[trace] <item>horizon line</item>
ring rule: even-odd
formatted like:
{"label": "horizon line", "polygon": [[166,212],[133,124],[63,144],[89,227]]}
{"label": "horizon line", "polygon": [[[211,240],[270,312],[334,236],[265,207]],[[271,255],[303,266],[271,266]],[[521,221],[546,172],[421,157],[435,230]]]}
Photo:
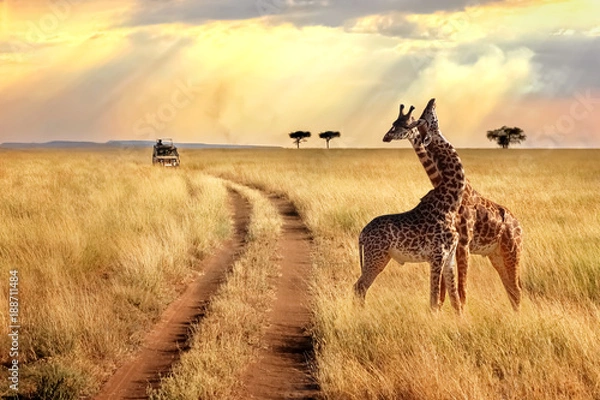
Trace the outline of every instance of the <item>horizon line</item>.
{"label": "horizon line", "polygon": [[[7,149],[15,149],[33,147],[74,148],[85,148],[85,145],[92,145],[100,147],[104,146],[108,147],[116,145],[121,145],[129,143],[145,144],[139,147],[149,146],[156,141],[148,139],[135,140],[110,140],[105,142],[101,142],[86,140],[54,140],[43,142],[23,142],[13,141],[0,143],[0,148]],[[410,147],[403,148],[399,147],[336,147],[328,149],[321,147],[306,147],[298,149],[297,148],[271,144],[237,144],[217,143],[195,142],[181,142],[175,144],[180,147],[191,146],[204,146],[210,148],[260,148],[302,150],[322,150],[379,149],[386,149],[411,150]],[[599,150],[600,147],[513,147],[506,149],[498,147],[455,147],[456,149],[473,150]],[[68,146],[70,145],[82,144],[83,146],[79,147],[75,146]],[[65,146],[61,146],[64,142]]]}

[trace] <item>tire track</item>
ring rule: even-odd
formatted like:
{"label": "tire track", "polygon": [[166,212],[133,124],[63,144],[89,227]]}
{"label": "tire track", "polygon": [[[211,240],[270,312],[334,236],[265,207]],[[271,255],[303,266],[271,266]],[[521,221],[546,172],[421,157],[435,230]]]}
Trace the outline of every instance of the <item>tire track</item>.
{"label": "tire track", "polygon": [[311,272],[311,235],[294,205],[287,199],[274,195],[268,195],[269,199],[279,212],[283,220],[282,230],[279,240],[279,252],[281,256],[281,275],[275,279],[276,299],[269,314],[269,325],[263,339],[263,346],[260,352],[258,361],[249,366],[241,382],[240,398],[259,399],[313,399],[319,396],[319,388],[311,373],[311,365],[314,353],[310,329],[311,318],[309,302],[310,300],[307,280]]}
{"label": "tire track", "polygon": [[206,260],[203,274],[190,283],[184,293],[167,307],[160,320],[146,337],[137,355],[119,368],[105,384],[95,399],[99,400],[110,399],[146,399],[148,387],[158,388],[161,377],[169,373],[173,364],[179,359],[180,353],[186,349],[186,343],[191,325],[202,320],[208,305],[234,263],[243,251],[250,218],[251,208],[249,202],[233,189],[229,189],[229,201],[233,212],[234,232],[231,238],[223,243],[212,257]]}

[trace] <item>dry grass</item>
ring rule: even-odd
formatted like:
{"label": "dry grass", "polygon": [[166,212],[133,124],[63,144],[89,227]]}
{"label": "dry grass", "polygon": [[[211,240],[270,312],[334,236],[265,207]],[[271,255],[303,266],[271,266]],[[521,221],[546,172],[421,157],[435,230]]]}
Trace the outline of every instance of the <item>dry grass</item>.
{"label": "dry grass", "polygon": [[[521,313],[514,315],[499,278],[488,261],[475,255],[470,263],[468,303],[464,318],[457,319],[448,304],[439,315],[428,312],[428,267],[422,264],[400,266],[392,262],[369,290],[365,308],[355,307],[350,288],[359,275],[357,237],[362,227],[377,214],[405,212],[431,188],[423,170],[411,150],[237,150],[183,151],[184,168],[169,175],[168,183],[157,178],[165,173],[138,165],[147,163],[147,153],[124,153],[114,164],[120,175],[105,171],[102,154],[77,158],[78,168],[60,163],[60,155],[50,152],[37,160],[27,154],[9,153],[20,161],[11,167],[3,156],[1,167],[8,172],[2,178],[7,195],[0,206],[3,221],[9,221],[0,227],[0,272],[18,265],[23,270],[24,313],[36,323],[29,323],[28,356],[31,360],[52,360],[47,363],[88,382],[102,373],[81,360],[114,361],[140,338],[124,340],[148,325],[174,293],[164,281],[175,283],[190,271],[169,258],[183,255],[188,260],[188,246],[168,245],[171,250],[161,259],[169,267],[142,269],[139,260],[151,256],[133,252],[151,243],[147,250],[161,245],[154,230],[147,228],[161,225],[141,218],[152,214],[146,211],[188,198],[172,210],[201,241],[200,232],[214,232],[213,241],[225,236],[222,224],[200,215],[214,190],[221,201],[225,194],[222,183],[206,176],[216,175],[287,195],[296,205],[312,231],[316,248],[312,289],[314,295],[314,340],[317,347],[316,373],[326,399],[404,398],[404,399],[600,399],[600,151],[460,150],[471,184],[487,197],[507,206],[522,222],[526,236],[522,269],[525,296]],[[226,397],[260,337],[261,315],[251,306],[268,301],[269,288],[259,281],[270,274],[272,249],[268,246],[240,261],[196,335],[174,378],[166,379],[162,398]],[[260,214],[254,199],[253,226],[272,226],[272,211]],[[201,201],[190,202],[184,182],[196,182]],[[162,203],[159,196],[167,185],[177,187],[180,195]],[[269,227],[252,240],[270,244]],[[140,182],[152,182],[156,189],[139,192]],[[164,236],[195,236],[181,233],[177,227]],[[238,332],[246,311],[252,320]],[[260,300],[252,298],[260,292],[268,295]],[[114,315],[128,315],[116,324]],[[110,346],[111,340],[121,342],[116,349]],[[223,331],[230,340],[218,340]],[[214,211],[221,222],[227,217]],[[261,271],[247,275],[250,267]]]}
{"label": "dry grass", "polygon": [[281,220],[276,210],[265,197],[256,191],[239,185],[230,184],[250,201],[253,207],[245,251],[241,258],[235,264],[226,282],[211,302],[206,318],[196,327],[189,351],[183,355],[173,374],[162,381],[160,390],[151,394],[151,399],[221,399],[233,397],[245,368],[256,356],[266,324],[266,315],[274,296],[272,278],[280,272],[277,260],[277,240],[281,226]]}
{"label": "dry grass", "polygon": [[[8,270],[19,269],[22,326],[20,338],[21,383],[20,392],[35,397],[68,398],[94,392],[103,378],[139,344],[143,334],[199,266],[199,261],[230,233],[228,208],[222,206],[227,195],[221,181],[197,174],[151,168],[130,153],[78,152],[69,155],[65,152],[5,152],[0,159],[2,196],[0,202],[0,274],[8,279]],[[0,319],[8,322],[7,285],[2,284],[0,303]],[[2,324],[1,349],[2,362],[8,362],[7,324]],[[3,374],[0,393],[6,393],[7,380]]]}
{"label": "dry grass", "polygon": [[439,315],[430,315],[427,304],[428,270],[426,265],[407,265],[400,268],[393,261],[370,289],[365,308],[355,307],[351,297],[351,286],[359,275],[357,243],[358,232],[374,216],[411,209],[430,188],[424,173],[411,150],[375,151],[348,150],[344,151],[266,151],[261,154],[222,152],[197,161],[197,168],[288,194],[297,205],[315,235],[316,244],[314,289],[314,335],[317,346],[317,375],[326,399],[398,398],[415,399],[486,398],[587,399],[600,397],[600,341],[597,336],[600,331],[600,270],[597,265],[600,254],[599,151],[460,151],[471,183],[482,193],[512,210],[522,222],[526,235],[523,274],[525,297],[522,313],[513,314],[498,277],[487,260],[474,255],[469,280],[469,302],[465,318],[456,319],[448,307]]}

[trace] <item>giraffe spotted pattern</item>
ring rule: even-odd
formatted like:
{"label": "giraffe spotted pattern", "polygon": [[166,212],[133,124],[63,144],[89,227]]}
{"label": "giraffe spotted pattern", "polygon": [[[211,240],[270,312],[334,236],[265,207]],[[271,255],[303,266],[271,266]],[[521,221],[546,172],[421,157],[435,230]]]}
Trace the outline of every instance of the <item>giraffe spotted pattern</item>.
{"label": "giraffe spotted pattern", "polygon": [[[458,290],[462,306],[466,303],[467,276],[470,253],[488,257],[501,279],[513,308],[518,311],[521,300],[520,265],[522,246],[522,229],[516,217],[506,208],[480,195],[471,185],[467,179],[457,219],[457,228],[459,235],[459,241],[456,252],[456,257],[458,276]],[[409,137],[414,149],[432,184],[436,188],[441,182],[441,176],[428,152],[432,145],[424,146],[422,138],[428,135],[428,129],[423,124],[417,128],[420,136]],[[428,126],[437,129],[439,122],[434,108],[429,112],[424,112],[420,118],[426,121]],[[442,280],[441,298],[440,303],[444,301],[444,281]]]}
{"label": "giraffe spotted pattern", "polygon": [[[462,201],[462,196],[465,186],[465,177],[461,161],[453,146],[443,137],[437,126],[432,126],[428,131],[427,141],[431,140],[436,145],[432,147],[431,156],[440,174],[440,184],[424,196],[415,208],[402,214],[385,215],[377,217],[364,227],[359,237],[359,247],[361,255],[361,275],[354,287],[356,295],[364,300],[367,290],[393,257],[400,264],[407,262],[428,262],[431,268],[430,285],[430,305],[433,310],[439,309],[441,296],[441,277],[443,273],[452,306],[459,314],[462,308],[455,281],[455,255],[459,237],[456,227],[458,211]],[[427,122],[421,120],[411,123],[412,106],[407,114],[403,114],[403,104],[399,116],[383,139],[387,142],[397,139],[404,139],[414,134],[416,127]],[[435,103],[433,99],[427,106],[426,110],[435,108]]]}

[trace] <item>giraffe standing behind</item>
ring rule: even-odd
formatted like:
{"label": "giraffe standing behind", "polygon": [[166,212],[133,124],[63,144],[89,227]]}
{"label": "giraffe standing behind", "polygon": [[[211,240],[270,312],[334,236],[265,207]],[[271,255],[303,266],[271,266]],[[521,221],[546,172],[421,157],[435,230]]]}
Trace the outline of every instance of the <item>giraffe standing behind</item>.
{"label": "giraffe standing behind", "polygon": [[[458,212],[457,227],[459,234],[459,241],[456,252],[458,291],[462,305],[466,304],[466,296],[467,276],[470,253],[488,257],[499,275],[513,308],[518,311],[521,299],[520,268],[520,259],[522,247],[522,229],[518,221],[508,209],[482,196],[474,190],[467,178],[461,205]],[[430,101],[420,118],[428,123],[417,126],[420,135],[408,136],[410,141],[433,186],[438,186],[441,182],[441,175],[429,154],[431,137],[430,130],[437,131],[439,122],[433,100]],[[440,303],[444,301],[444,280],[442,284]],[[401,122],[407,125],[412,121]],[[400,125],[395,129],[403,129]]]}
{"label": "giraffe standing behind", "polygon": [[[364,227],[359,236],[359,244],[361,267],[361,275],[353,287],[358,297],[364,300],[367,290],[393,257],[400,264],[407,262],[428,262],[430,266],[430,306],[434,311],[440,308],[441,276],[443,272],[451,303],[457,312],[461,313],[461,304],[456,286],[455,275],[455,254],[459,237],[456,227],[457,212],[460,206],[465,185],[465,177],[461,161],[453,146],[438,132],[432,139],[436,144],[431,153],[442,179],[440,184],[424,196],[415,208],[405,213],[379,216],[374,219]],[[420,120],[409,126],[402,124],[402,129],[397,129],[394,125],[386,135],[384,141],[407,138],[410,131],[426,121]],[[404,105],[401,105],[399,119],[406,123],[414,109],[412,106],[407,114],[403,114]]]}

